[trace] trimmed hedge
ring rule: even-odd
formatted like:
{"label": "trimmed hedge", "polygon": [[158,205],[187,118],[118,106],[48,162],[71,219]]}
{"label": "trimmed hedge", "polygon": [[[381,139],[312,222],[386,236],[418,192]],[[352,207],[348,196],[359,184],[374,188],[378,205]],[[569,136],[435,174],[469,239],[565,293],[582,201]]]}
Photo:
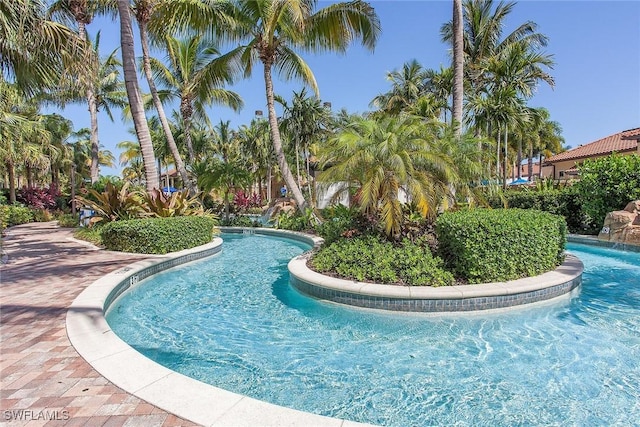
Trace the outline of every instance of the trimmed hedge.
{"label": "trimmed hedge", "polygon": [[455,280],[452,274],[442,269],[443,263],[441,259],[433,257],[428,247],[420,246],[407,240],[403,241],[399,247],[372,235],[366,235],[353,238],[340,239],[322,247],[319,252],[315,254],[310,263],[311,267],[319,272],[332,273],[344,278],[381,283],[395,283],[418,286],[440,286],[453,285]]}
{"label": "trimmed hedge", "polygon": [[[564,217],[569,231],[573,233],[588,234],[596,234],[600,226],[591,222],[585,213],[582,202],[582,198],[576,186],[572,186],[561,189],[542,191],[529,191],[515,190],[507,191],[501,195],[503,196],[508,208],[531,209],[540,210]],[[504,207],[502,198],[496,194],[487,198],[488,203],[492,208],[497,209]]]}
{"label": "trimmed hedge", "polygon": [[194,247],[211,242],[215,225],[215,219],[205,216],[180,216],[178,217],[148,218],[109,222],[101,230],[102,243],[109,250],[150,254],[164,254]]}
{"label": "trimmed hedge", "polygon": [[439,252],[450,271],[471,283],[482,283],[504,281],[533,276],[552,270],[562,262],[566,236],[566,224],[563,217],[535,210],[513,209],[475,209],[455,212],[448,212],[440,215],[436,223],[436,232],[439,244]]}

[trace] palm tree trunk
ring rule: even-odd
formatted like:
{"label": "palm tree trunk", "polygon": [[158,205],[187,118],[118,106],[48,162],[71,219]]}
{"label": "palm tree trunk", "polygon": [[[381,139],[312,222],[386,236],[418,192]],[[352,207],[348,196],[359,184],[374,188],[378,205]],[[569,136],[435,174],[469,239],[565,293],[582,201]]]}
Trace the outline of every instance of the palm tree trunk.
{"label": "palm tree trunk", "polygon": [[16,203],[16,192],[15,171],[13,161],[7,161],[6,164],[8,174],[9,184],[9,203],[12,204]]}
{"label": "palm tree trunk", "polygon": [[496,181],[497,183],[499,178],[500,174],[500,153],[501,135],[501,131],[499,126],[498,125],[497,140],[496,161]]}
{"label": "palm tree trunk", "polygon": [[517,164],[518,171],[517,174],[517,178],[520,179],[522,178],[521,168],[522,158],[522,142],[520,138],[518,141]]}
{"label": "palm tree trunk", "polygon": [[96,96],[91,84],[90,85],[86,92],[90,116],[90,134],[91,156],[91,164],[90,169],[91,183],[93,184],[97,182],[99,178],[99,149],[98,126],[98,110]]}
{"label": "palm tree trunk", "polygon": [[230,192],[228,188],[226,188],[224,194],[224,199],[225,221],[228,225],[230,213],[229,191]]}
{"label": "palm tree trunk", "polygon": [[464,53],[463,38],[464,34],[463,29],[463,23],[462,0],[453,0],[453,63],[454,73],[453,88],[452,111],[452,125],[454,126],[456,138],[461,136],[463,92],[463,73]]}
{"label": "palm tree trunk", "polygon": [[504,158],[503,163],[504,167],[503,174],[503,189],[507,189],[507,182],[506,184],[508,169],[508,135],[508,126],[505,125],[504,134]]}
{"label": "palm tree trunk", "polygon": [[186,168],[179,152],[168,121],[153,78],[151,70],[147,31],[145,22],[139,22],[139,29],[140,33],[143,57],[143,68],[149,87],[152,97],[154,105],[158,113],[158,117],[167,140],[168,145],[175,163],[176,168],[180,176],[184,186],[192,192],[198,191],[189,179]]}
{"label": "palm tree trunk", "polygon": [[533,145],[532,142],[529,146],[528,165],[528,178],[530,182],[533,182]]}
{"label": "palm tree trunk", "polygon": [[299,211],[304,213],[306,206],[306,202],[288,165],[283,148],[277,121],[277,116],[275,111],[273,85],[272,79],[271,68],[270,64],[264,63],[264,75],[267,101],[269,125],[272,142],[280,170],[281,174],[287,185],[289,190],[297,204]]}
{"label": "palm tree trunk", "polygon": [[123,63],[124,79],[132,116],[137,137],[140,144],[145,172],[146,186],[148,192],[151,193],[155,189],[159,188],[159,184],[151,137],[138,84],[136,70],[134,44],[130,13],[129,8],[129,0],[118,0],[117,4],[120,18],[121,43]]}
{"label": "palm tree trunk", "polygon": [[[87,81],[86,96],[90,118],[90,140],[91,152],[90,175],[91,183],[93,184],[97,182],[99,178],[99,148],[98,125],[98,107],[93,82],[90,80]],[[85,22],[81,19],[78,19],[78,34],[80,39],[87,42],[86,27]],[[96,56],[94,59],[97,63],[99,61],[98,52],[95,52]]]}

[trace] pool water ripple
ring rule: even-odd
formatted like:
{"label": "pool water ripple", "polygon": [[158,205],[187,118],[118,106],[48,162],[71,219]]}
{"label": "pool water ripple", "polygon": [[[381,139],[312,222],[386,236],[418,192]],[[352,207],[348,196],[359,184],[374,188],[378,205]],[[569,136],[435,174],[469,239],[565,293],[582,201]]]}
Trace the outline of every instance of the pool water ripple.
{"label": "pool water ripple", "polygon": [[114,331],[137,350],[169,368],[218,387],[288,407],[334,417],[389,426],[424,425],[632,425],[640,416],[640,255],[572,244],[567,248],[584,262],[583,286],[575,297],[549,304],[496,313],[430,316],[367,311],[329,304],[303,296],[288,285],[287,261],[309,247],[291,240],[257,235],[225,235],[222,254],[159,274],[122,296],[107,313],[107,319]]}

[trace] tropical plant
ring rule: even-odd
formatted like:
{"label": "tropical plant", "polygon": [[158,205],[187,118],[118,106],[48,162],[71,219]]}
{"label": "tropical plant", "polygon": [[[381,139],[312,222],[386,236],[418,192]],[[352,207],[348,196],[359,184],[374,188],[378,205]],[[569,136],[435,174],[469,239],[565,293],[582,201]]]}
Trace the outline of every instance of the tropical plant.
{"label": "tropical plant", "polygon": [[242,39],[249,39],[248,43],[233,51],[241,56],[246,75],[251,74],[256,61],[262,63],[267,102],[268,118],[272,142],[280,171],[301,212],[305,211],[307,204],[288,164],[282,142],[276,114],[272,74],[274,67],[285,79],[298,78],[307,84],[318,94],[317,84],[310,68],[296,52],[297,49],[314,52],[325,51],[343,52],[354,39],[361,38],[364,46],[370,49],[374,49],[380,30],[379,20],[373,8],[366,2],[359,0],[332,4],[316,11],[317,0],[240,0],[234,2],[235,10],[233,14],[238,23],[236,35]]}
{"label": "tropical plant", "polygon": [[72,30],[61,24],[49,20],[45,15],[46,2],[42,0],[0,0],[0,67],[2,71],[2,82],[6,77],[9,82],[16,83],[20,91],[32,96],[37,90],[55,87],[72,64],[78,62],[76,57],[83,57],[86,51],[84,41],[77,36]]}
{"label": "tropical plant", "polygon": [[417,102],[426,93],[427,73],[422,66],[417,60],[414,59],[404,64],[401,71],[395,70],[387,73],[386,80],[390,82],[392,86],[391,90],[385,93],[378,95],[371,101],[370,106],[376,107],[387,113],[394,114],[405,112]]}
{"label": "tropical plant", "polygon": [[185,216],[196,215],[204,215],[205,211],[199,199],[199,194],[191,198],[188,191],[181,191],[172,193],[168,195],[159,190],[155,190],[150,193],[145,194],[142,200],[142,205],[148,216],[157,217]]}
{"label": "tropical plant", "polygon": [[451,158],[445,153],[434,149],[437,132],[420,119],[407,116],[382,118],[378,120],[362,119],[357,120],[334,138],[330,138],[320,154],[320,165],[327,168],[317,177],[321,182],[346,182],[357,187],[356,200],[365,213],[379,218],[385,234],[390,238],[399,238],[402,220],[402,210],[399,198],[401,194],[416,205],[423,217],[434,218],[438,208],[450,194],[449,185],[455,175]]}
{"label": "tropical plant", "polygon": [[300,170],[300,157],[304,157],[309,200],[312,205],[313,199],[310,166],[310,160],[312,153],[327,134],[331,119],[330,110],[324,106],[319,98],[307,96],[306,89],[303,88],[299,93],[294,91],[291,106],[281,97],[276,96],[276,100],[285,108],[279,125],[287,139],[292,142],[291,146],[295,154],[296,173],[298,185],[302,188],[302,180]]}
{"label": "tropical plant", "polygon": [[75,199],[80,203],[94,210],[95,214],[91,219],[92,224],[99,222],[107,222],[137,218],[143,215],[144,211],[141,202],[141,195],[136,192],[129,192],[129,183],[125,183],[119,191],[110,181],[107,185],[104,192],[99,192],[93,189],[88,190],[91,197],[85,197],[79,196]]}
{"label": "tropical plant", "polygon": [[191,139],[191,124],[194,117],[208,124],[208,118],[204,108],[213,104],[228,106],[237,111],[244,105],[238,94],[223,88],[223,85],[233,83],[233,79],[236,72],[228,55],[221,55],[213,43],[204,41],[203,36],[192,36],[182,40],[170,37],[165,40],[167,53],[166,64],[156,59],[150,59],[150,65],[155,78],[165,90],[160,93],[161,97],[167,100],[176,99],[180,101],[180,112],[182,121],[184,140],[187,147],[190,164],[194,163],[196,158]]}

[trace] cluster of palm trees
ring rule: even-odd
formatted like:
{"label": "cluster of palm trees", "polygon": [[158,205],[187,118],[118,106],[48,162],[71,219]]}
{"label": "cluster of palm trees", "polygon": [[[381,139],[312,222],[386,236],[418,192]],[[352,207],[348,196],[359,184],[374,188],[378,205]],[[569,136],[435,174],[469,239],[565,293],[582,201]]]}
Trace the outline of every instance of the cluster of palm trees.
{"label": "cluster of palm trees", "polygon": [[[494,4],[492,0],[454,0],[453,21],[441,27],[442,38],[453,46],[453,67],[428,71],[414,60],[388,75],[392,88],[371,101],[375,111],[361,115],[334,114],[317,98],[318,88],[313,74],[300,52],[345,51],[354,40],[373,50],[380,34],[380,21],[371,5],[361,0],[332,4],[318,10],[317,0],[58,0],[47,6],[44,0],[0,0],[0,65],[3,70],[0,95],[0,156],[10,184],[14,186],[16,173],[50,175],[52,183],[73,162],[91,182],[97,182],[99,165],[114,160],[99,147],[97,112],[121,107],[133,123],[136,142],[121,142],[126,177],[145,185],[148,191],[161,187],[159,169],[173,164],[189,191],[220,189],[226,201],[233,189],[254,184],[268,198],[272,176],[281,176],[301,212],[313,205],[312,164],[323,170],[320,180],[343,182],[363,208],[384,218],[388,234],[396,233],[401,212],[399,195],[416,204],[423,215],[432,215],[437,208],[472,194],[472,186],[484,177],[506,175],[511,152],[517,152],[519,163],[525,147],[530,159],[544,150],[561,150],[560,129],[545,110],[526,106],[539,83],[554,84],[549,73],[553,59],[541,51],[547,40],[530,21],[503,38],[504,19],[512,11],[513,3]],[[226,87],[253,72],[260,65],[265,85],[267,117],[233,130],[226,121],[213,126],[205,110],[214,103],[238,110],[244,106],[240,97]],[[101,58],[99,51],[99,32],[92,41],[85,29],[97,14],[107,14],[120,21],[122,63],[115,52]],[[48,119],[38,111],[45,103],[65,104],[71,102],[87,103],[92,127],[78,136],[62,118]],[[295,92],[290,102],[275,92],[273,71],[285,79],[298,79],[315,93]],[[132,19],[136,19],[143,60],[136,62]],[[138,78],[139,66],[151,93],[142,94]],[[151,57],[151,46],[166,54],[161,58]],[[170,116],[165,110],[169,102],[179,105]],[[283,112],[279,118],[275,106],[279,104]]]}

